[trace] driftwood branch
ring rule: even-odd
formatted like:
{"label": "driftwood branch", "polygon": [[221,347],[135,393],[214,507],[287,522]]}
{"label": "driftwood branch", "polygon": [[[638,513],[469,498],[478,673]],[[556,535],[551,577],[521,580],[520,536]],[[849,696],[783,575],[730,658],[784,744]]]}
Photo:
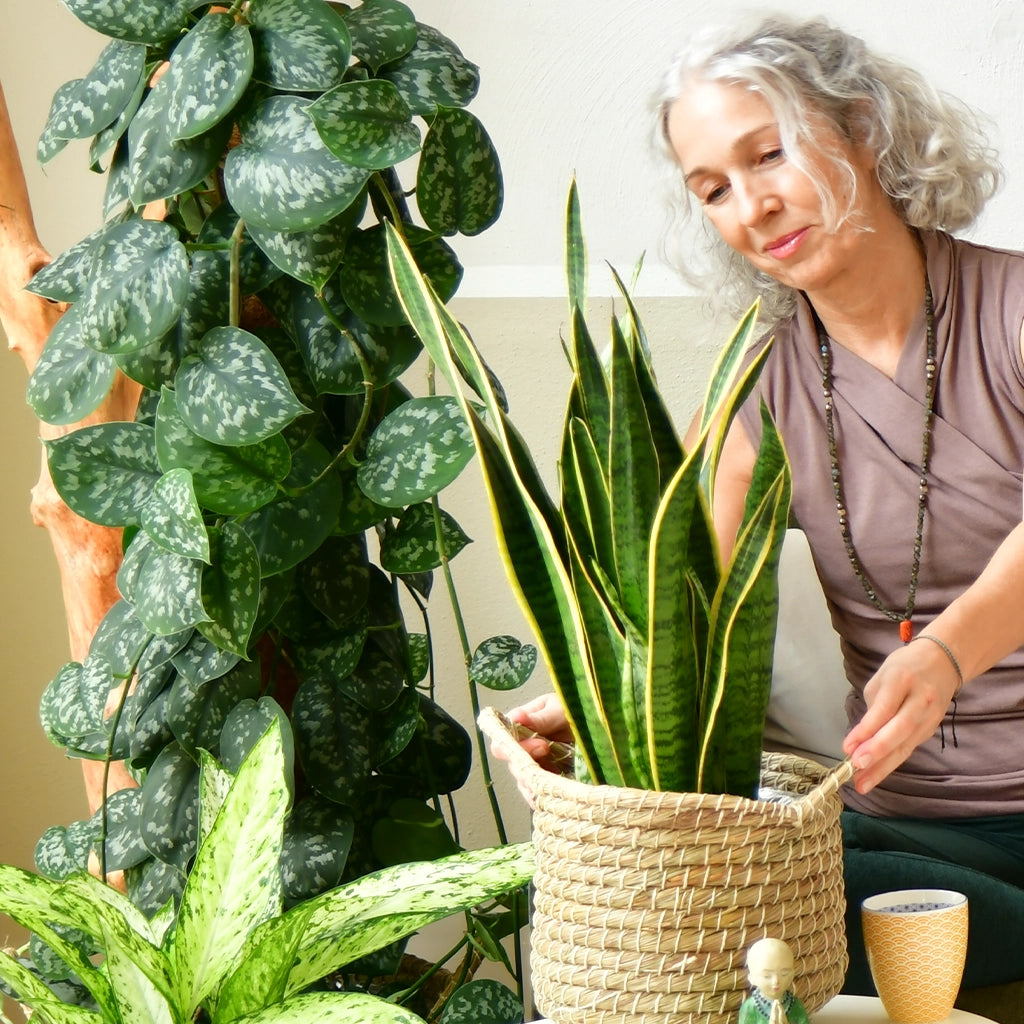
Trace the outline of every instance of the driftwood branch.
{"label": "driftwood branch", "polygon": [[[29,374],[33,371],[49,332],[66,308],[23,290],[31,277],[51,259],[37,236],[26,181],[4,95],[0,84],[0,320],[11,350],[20,356]],[[44,456],[39,479],[32,492],[31,513],[34,522],[48,531],[59,567],[72,659],[83,662],[98,624],[118,598],[115,577],[121,561],[121,530],[95,525],[76,516],[59,497],[51,481]],[[133,419],[141,391],[138,385],[119,374],[110,394],[95,412],[79,423],[62,428],[40,423],[40,438],[52,438],[91,423]],[[104,764],[84,760],[83,767],[90,813],[102,803]],[[135,784],[121,765],[113,765],[107,787],[112,790]]]}

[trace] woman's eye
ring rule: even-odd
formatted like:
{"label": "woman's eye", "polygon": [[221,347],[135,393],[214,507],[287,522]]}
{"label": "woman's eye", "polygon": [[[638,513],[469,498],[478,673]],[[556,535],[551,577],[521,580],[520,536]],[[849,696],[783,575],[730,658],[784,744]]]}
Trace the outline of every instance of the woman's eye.
{"label": "woman's eye", "polygon": [[762,154],[761,161],[763,163],[770,163],[782,159],[784,156],[784,151],[780,146],[767,151]]}
{"label": "woman's eye", "polygon": [[703,201],[705,205],[713,205],[721,201],[726,195],[728,191],[728,187],[724,185],[720,185],[710,190],[704,197]]}

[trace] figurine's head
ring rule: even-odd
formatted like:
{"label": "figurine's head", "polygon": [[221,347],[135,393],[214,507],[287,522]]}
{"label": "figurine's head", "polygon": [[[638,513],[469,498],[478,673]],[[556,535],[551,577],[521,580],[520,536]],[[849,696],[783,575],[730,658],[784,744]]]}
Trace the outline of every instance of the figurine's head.
{"label": "figurine's head", "polygon": [[767,938],[754,943],[748,951],[747,958],[748,978],[751,986],[759,990],[763,996],[770,1000],[780,1000],[791,987],[795,974],[793,953],[783,940]]}

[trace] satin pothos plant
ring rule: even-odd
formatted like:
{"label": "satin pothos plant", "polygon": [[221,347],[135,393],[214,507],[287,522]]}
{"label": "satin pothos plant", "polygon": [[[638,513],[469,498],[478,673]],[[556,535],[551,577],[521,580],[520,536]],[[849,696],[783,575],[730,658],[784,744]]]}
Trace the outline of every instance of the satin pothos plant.
{"label": "satin pothos plant", "polygon": [[686,451],[659,392],[638,310],[617,274],[626,312],[613,320],[607,354],[599,352],[584,316],[586,261],[575,184],[568,203],[567,246],[571,328],[564,346],[572,369],[558,469],[559,496],[549,496],[526,445],[490,384],[478,350],[417,267],[409,248],[395,231],[389,237],[393,276],[404,307],[430,354],[445,371],[475,437],[505,567],[539,640],[575,737],[578,774],[589,781],[649,789],[753,796],[758,788],[762,736],[770,687],[778,602],[777,562],[788,518],[791,486],[786,454],[770,417],[762,408],[764,430],[743,517],[731,554],[724,558],[713,525],[714,480],[726,433],[740,405],[749,397],[767,351],[749,362],[743,358],[756,326],[756,307],[749,311],[721,352],[707,389],[696,442]]}
{"label": "satin pothos plant", "polygon": [[[101,226],[37,273],[30,290],[69,307],[52,332],[29,382],[28,403],[45,423],[72,426],[90,415],[120,373],[137,383],[140,396],[134,420],[87,424],[47,443],[49,473],[68,507],[91,522],[124,529],[124,556],[116,580],[120,597],[97,631],[86,660],[66,665],[45,691],[40,712],[47,735],[73,757],[125,762],[139,786],[110,793],[92,819],[48,830],[36,852],[40,870],[58,880],[95,858],[102,872],[123,871],[129,895],[149,914],[182,895],[200,837],[199,788],[204,751],[235,768],[272,718],[281,721],[294,794],[280,855],[285,901],[290,906],[393,862],[454,853],[460,846],[444,799],[467,781],[474,749],[470,731],[442,706],[428,609],[435,569],[451,582],[449,563],[470,540],[437,497],[474,455],[472,435],[454,398],[432,394],[418,357],[422,349],[389,280],[384,223],[403,236],[416,264],[446,299],[456,293],[463,271],[449,238],[481,232],[498,218],[504,194],[498,157],[482,123],[466,109],[478,89],[479,70],[452,41],[397,0],[237,0],[227,5],[181,0],[66,0],[73,15],[109,39],[92,69],[58,89],[37,149],[44,163],[73,140],[88,140],[91,167],[108,178]],[[501,635],[462,651],[475,686],[513,687],[530,675],[537,651]],[[516,927],[504,913],[473,918],[464,946],[499,957],[499,939]],[[388,973],[399,946],[365,971]],[[59,973],[43,944],[35,952]]]}

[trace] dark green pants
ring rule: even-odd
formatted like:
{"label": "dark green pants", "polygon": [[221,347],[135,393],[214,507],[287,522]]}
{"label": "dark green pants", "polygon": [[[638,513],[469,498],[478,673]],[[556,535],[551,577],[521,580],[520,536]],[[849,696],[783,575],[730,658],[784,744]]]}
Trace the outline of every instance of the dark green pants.
{"label": "dark green pants", "polygon": [[860,904],[865,897],[885,891],[912,888],[944,888],[966,893],[969,904],[969,933],[967,961],[963,984],[970,988],[1001,984],[1024,979],[1024,837],[1024,815],[948,820],[877,818],[846,810],[842,815],[847,911],[847,932],[850,966],[843,991],[852,994],[875,994],[863,947]]}

